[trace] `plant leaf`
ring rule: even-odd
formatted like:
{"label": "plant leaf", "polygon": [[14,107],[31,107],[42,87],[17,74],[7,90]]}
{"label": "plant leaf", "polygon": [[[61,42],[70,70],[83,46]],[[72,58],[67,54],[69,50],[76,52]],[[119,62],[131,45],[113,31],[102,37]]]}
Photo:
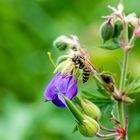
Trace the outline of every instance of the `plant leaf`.
{"label": "plant leaf", "polygon": [[112,101],[108,101],[108,102],[103,104],[100,106],[99,106],[101,110],[102,114],[102,117],[107,118],[109,118],[107,119],[111,118],[111,114],[113,110],[115,103]]}
{"label": "plant leaf", "polygon": [[99,93],[101,95],[107,98],[109,98],[107,93],[106,90],[104,90],[101,86],[97,84],[97,90]]}
{"label": "plant leaf", "polygon": [[[82,94],[85,98],[92,99],[93,98],[93,99],[107,99],[110,97],[106,96],[108,94],[104,93],[104,91],[102,91],[101,90],[99,91],[100,90],[96,91],[96,93],[92,93],[88,91],[82,91]],[[101,92],[100,91],[101,91]]]}
{"label": "plant leaf", "polygon": [[127,86],[131,83],[132,77],[131,73],[129,72],[128,71],[126,78],[126,86]]}
{"label": "plant leaf", "polygon": [[118,44],[99,44],[101,45],[97,45],[97,47],[109,50],[114,50],[120,48],[120,45]]}
{"label": "plant leaf", "polygon": [[133,81],[127,86],[127,90],[128,94],[140,93],[140,77],[139,77]]}

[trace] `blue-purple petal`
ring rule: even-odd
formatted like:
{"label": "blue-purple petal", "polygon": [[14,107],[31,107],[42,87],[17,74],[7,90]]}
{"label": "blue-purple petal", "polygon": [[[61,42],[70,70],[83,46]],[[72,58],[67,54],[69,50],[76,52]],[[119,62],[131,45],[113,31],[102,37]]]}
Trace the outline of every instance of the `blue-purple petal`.
{"label": "blue-purple petal", "polygon": [[51,101],[55,104],[55,105],[61,108],[65,108],[66,107],[63,97],[60,97],[58,94],[55,99]]}
{"label": "blue-purple petal", "polygon": [[58,80],[60,81],[56,83],[56,85],[61,92],[65,95],[67,91],[68,85],[69,87],[69,83],[71,79],[71,77],[69,76],[65,76],[67,77],[62,77]]}
{"label": "blue-purple petal", "polygon": [[64,97],[63,99],[63,95],[67,97],[68,99],[72,100],[76,95],[78,91],[77,84],[77,80],[75,80],[73,79],[71,74],[69,74],[64,77],[60,74],[62,73],[58,73],[51,81],[47,87],[45,91],[45,100],[47,101],[51,101],[57,106],[61,108],[62,108],[66,107]]}
{"label": "blue-purple petal", "polygon": [[53,100],[57,94],[58,91],[56,90],[55,85],[58,80],[59,78],[60,80],[61,74],[62,73],[58,73],[51,81],[47,87],[45,91],[44,97],[45,95],[45,100],[49,100],[47,101],[52,100]]}
{"label": "blue-purple petal", "polygon": [[71,100],[76,96],[78,91],[77,84],[77,80],[72,79],[68,88],[65,96],[69,99]]}

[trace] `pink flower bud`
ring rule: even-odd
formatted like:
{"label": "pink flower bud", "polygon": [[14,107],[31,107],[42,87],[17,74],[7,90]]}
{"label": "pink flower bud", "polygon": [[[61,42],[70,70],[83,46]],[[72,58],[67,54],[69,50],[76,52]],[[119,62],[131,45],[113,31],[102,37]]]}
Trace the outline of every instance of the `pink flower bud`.
{"label": "pink flower bud", "polygon": [[135,35],[136,37],[140,37],[140,26],[136,28],[135,31]]}

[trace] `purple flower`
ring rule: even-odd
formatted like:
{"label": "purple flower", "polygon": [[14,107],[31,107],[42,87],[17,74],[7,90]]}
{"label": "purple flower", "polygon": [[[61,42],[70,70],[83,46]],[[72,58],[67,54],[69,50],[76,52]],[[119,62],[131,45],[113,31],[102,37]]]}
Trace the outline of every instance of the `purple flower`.
{"label": "purple flower", "polygon": [[47,101],[51,101],[57,106],[61,108],[67,107],[66,106],[65,101],[63,97],[63,95],[67,97],[68,99],[72,100],[76,95],[78,91],[77,84],[77,80],[73,79],[72,75],[70,74],[69,74],[64,77],[62,77],[61,73],[58,73],[51,81],[47,87],[45,91],[45,100]]}

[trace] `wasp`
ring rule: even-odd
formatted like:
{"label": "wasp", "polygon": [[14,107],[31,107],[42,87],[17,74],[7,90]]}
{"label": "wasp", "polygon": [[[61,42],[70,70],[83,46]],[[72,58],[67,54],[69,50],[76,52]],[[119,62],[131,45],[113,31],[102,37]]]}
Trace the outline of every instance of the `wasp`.
{"label": "wasp", "polygon": [[73,63],[74,61],[75,67],[76,68],[78,68],[82,70],[82,79],[83,83],[87,82],[91,73],[90,69],[88,68],[85,62],[86,62],[85,58],[79,55],[74,55],[72,59]]}

